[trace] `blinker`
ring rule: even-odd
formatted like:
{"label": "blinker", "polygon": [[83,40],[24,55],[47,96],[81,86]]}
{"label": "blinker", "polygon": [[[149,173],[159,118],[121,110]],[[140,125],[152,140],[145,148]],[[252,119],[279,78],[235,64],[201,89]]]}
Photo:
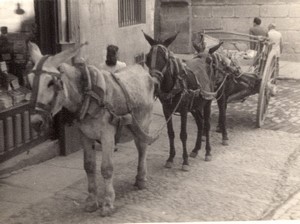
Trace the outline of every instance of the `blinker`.
{"label": "blinker", "polygon": [[63,83],[61,79],[59,78],[55,81],[54,90],[56,91],[60,91],[64,89],[63,87]]}

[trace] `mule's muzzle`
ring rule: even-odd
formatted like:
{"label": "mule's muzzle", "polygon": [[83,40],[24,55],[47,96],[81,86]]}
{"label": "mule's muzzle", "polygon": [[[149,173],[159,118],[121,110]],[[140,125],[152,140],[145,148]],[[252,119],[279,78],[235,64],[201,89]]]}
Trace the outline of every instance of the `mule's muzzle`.
{"label": "mule's muzzle", "polygon": [[37,132],[39,133],[40,132],[43,130],[49,129],[48,128],[49,126],[49,122],[44,118],[45,117],[40,114],[36,113],[30,116],[30,120],[32,128]]}

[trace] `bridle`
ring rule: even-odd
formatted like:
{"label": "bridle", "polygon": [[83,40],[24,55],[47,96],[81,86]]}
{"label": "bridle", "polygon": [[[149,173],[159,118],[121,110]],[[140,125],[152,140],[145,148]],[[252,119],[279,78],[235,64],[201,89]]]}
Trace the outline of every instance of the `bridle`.
{"label": "bridle", "polygon": [[[152,51],[151,64],[149,68],[149,72],[152,77],[155,77],[161,82],[167,69],[169,65],[169,53],[167,49],[163,45],[159,44],[152,47]],[[167,62],[161,71],[158,70],[154,67],[156,67],[157,57],[157,53],[159,48],[160,48],[164,51],[165,55],[165,59]]]}
{"label": "bridle", "polygon": [[[35,74],[33,81],[31,98],[31,102],[34,109],[36,113],[40,114],[48,120],[52,121],[52,110],[53,110],[55,106],[57,101],[57,97],[60,90],[63,90],[63,84],[61,78],[61,73],[54,72],[50,72],[45,70],[43,70],[43,66],[46,61],[50,56],[48,55],[44,55],[38,63],[35,69],[30,72]],[[45,104],[38,102],[37,101],[38,94],[40,86],[39,84],[40,82],[40,78],[42,73],[48,73],[46,74],[51,75],[54,82],[54,94],[53,99],[52,99],[50,104]]]}

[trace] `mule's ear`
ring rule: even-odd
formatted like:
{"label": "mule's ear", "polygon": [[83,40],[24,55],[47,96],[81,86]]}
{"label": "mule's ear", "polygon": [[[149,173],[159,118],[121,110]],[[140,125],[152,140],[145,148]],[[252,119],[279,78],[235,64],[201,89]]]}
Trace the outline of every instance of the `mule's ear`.
{"label": "mule's ear", "polygon": [[176,33],[176,34],[170,37],[164,41],[163,40],[163,45],[166,47],[168,47],[176,38],[179,32]]}
{"label": "mule's ear", "polygon": [[220,42],[220,43],[216,45],[209,49],[209,54],[212,54],[220,48],[223,43],[224,42]]}
{"label": "mule's ear", "polygon": [[192,44],[194,48],[197,52],[197,53],[201,52],[201,48],[197,45],[195,41],[192,41]]}
{"label": "mule's ear", "polygon": [[38,46],[34,43],[29,41],[28,43],[27,43],[30,56],[34,63],[36,63],[41,59],[43,55],[42,55],[40,50]]}
{"label": "mule's ear", "polygon": [[49,58],[49,63],[53,66],[57,68],[58,67],[63,63],[69,60],[73,57],[77,55],[79,52],[79,51],[83,46],[88,44],[88,42],[86,42],[81,44],[65,50]]}
{"label": "mule's ear", "polygon": [[145,33],[144,33],[143,29],[142,31],[143,33],[145,38],[151,46],[158,44],[158,42],[156,41],[148,35]]}

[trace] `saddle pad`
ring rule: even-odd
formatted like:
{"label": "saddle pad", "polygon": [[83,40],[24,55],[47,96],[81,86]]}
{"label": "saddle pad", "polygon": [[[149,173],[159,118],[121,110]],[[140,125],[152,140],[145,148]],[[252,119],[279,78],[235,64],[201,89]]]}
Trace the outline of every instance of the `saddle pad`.
{"label": "saddle pad", "polygon": [[195,58],[185,62],[188,69],[189,70],[194,74],[200,86],[202,92],[214,92],[214,89],[212,80],[210,78],[210,72],[208,68],[208,66],[205,61],[205,59]]}

